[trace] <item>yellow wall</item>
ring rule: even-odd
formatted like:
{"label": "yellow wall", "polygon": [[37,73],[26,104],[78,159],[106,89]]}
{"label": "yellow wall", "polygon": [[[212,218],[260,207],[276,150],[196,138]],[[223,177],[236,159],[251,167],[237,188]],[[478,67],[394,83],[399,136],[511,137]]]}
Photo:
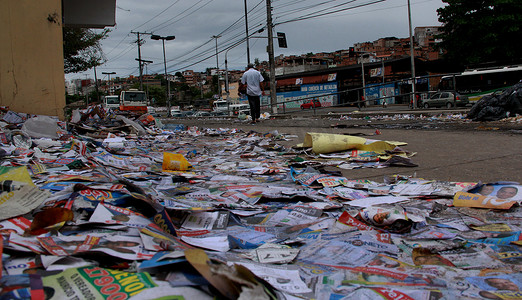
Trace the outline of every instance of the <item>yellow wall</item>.
{"label": "yellow wall", "polygon": [[56,116],[63,120],[63,109],[65,102],[64,70],[61,7],[61,0],[0,0],[0,106],[8,106],[13,111],[34,114]]}

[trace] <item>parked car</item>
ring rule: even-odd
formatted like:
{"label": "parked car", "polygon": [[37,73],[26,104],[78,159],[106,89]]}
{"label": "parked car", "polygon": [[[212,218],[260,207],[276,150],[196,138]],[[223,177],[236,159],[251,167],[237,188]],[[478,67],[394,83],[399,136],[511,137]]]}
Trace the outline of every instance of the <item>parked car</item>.
{"label": "parked car", "polygon": [[171,117],[181,117],[183,116],[182,112],[178,109],[172,109],[171,112]]}
{"label": "parked car", "polygon": [[188,110],[186,111],[182,111],[182,116],[185,117],[192,117],[196,112],[192,110]]}
{"label": "parked car", "polygon": [[207,111],[199,111],[195,112],[192,116],[193,117],[200,117],[211,116],[211,113]]}
{"label": "parked car", "polygon": [[321,107],[321,104],[319,100],[315,99],[313,99],[308,102],[301,104],[300,108],[303,109],[307,109]]}
{"label": "parked car", "polygon": [[445,107],[450,108],[456,106],[465,106],[469,104],[469,100],[467,96],[452,92],[446,91],[438,92],[434,94],[428,99],[423,100],[421,105],[425,108],[436,107]]}
{"label": "parked car", "polygon": [[156,111],[155,107],[151,106],[147,106],[147,113],[148,113],[154,116],[155,115],[157,115],[157,111]]}

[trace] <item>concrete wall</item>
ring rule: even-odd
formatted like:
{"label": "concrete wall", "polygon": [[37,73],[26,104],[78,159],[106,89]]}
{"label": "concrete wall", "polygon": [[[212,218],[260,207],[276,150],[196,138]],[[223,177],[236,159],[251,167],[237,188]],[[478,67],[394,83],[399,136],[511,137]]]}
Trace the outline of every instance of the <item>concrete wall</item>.
{"label": "concrete wall", "polygon": [[61,0],[0,0],[0,106],[8,106],[13,111],[34,114],[56,116],[63,120],[63,108],[65,104],[65,92],[62,29]]}

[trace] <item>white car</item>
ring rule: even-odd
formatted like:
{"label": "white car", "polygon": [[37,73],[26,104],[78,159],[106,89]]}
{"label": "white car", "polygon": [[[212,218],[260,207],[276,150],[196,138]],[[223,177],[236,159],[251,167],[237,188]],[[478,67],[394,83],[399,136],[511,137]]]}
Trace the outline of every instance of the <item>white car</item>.
{"label": "white car", "polygon": [[180,109],[176,108],[172,108],[170,112],[170,115],[173,117],[182,117],[183,115]]}
{"label": "white car", "polygon": [[157,113],[155,108],[152,106],[147,106],[147,113],[152,114],[150,115],[155,115]]}

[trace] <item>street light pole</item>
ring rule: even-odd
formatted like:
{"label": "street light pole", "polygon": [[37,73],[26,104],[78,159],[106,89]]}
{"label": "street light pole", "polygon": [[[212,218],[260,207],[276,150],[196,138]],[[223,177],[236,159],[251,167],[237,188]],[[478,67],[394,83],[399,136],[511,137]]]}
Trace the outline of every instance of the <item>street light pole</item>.
{"label": "street light pole", "polygon": [[116,72],[102,72],[102,74],[108,75],[109,89],[109,94],[112,95],[111,84],[111,80],[110,78],[112,74],[116,74]]}
{"label": "street light pole", "polygon": [[151,39],[156,40],[162,40],[163,49],[164,63],[165,78],[167,86],[166,94],[167,106],[168,111],[167,114],[168,117],[171,117],[171,112],[170,91],[170,84],[168,79],[167,70],[166,60],[165,45],[165,40],[174,40],[176,36],[165,36],[153,35],[152,34]]}

